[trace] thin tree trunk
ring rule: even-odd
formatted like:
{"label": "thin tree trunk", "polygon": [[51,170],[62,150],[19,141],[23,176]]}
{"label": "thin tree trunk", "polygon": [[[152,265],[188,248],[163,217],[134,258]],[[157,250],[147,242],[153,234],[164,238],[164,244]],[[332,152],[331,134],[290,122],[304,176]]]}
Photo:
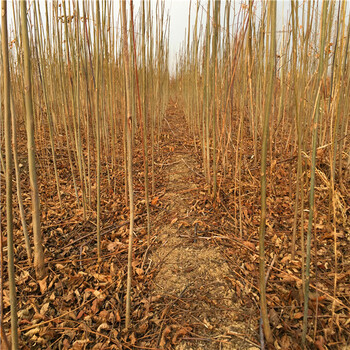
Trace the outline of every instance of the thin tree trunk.
{"label": "thin tree trunk", "polygon": [[213,105],[212,110],[212,114],[213,146],[213,198],[214,202],[216,200],[217,192],[217,152],[216,148],[217,140],[217,119],[218,109],[216,97],[218,86],[217,77],[218,73],[217,50],[218,35],[219,29],[218,27],[219,25],[220,1],[214,1],[214,32],[212,40],[213,40],[212,48],[213,52],[212,85],[213,98],[212,101]]}
{"label": "thin tree trunk", "polygon": [[6,169],[6,215],[7,235],[8,257],[8,271],[11,313],[11,331],[12,349],[18,349],[17,303],[15,280],[14,255],[13,226],[12,179],[12,167],[11,132],[11,119],[10,96],[10,73],[9,68],[8,45],[7,14],[7,1],[2,0],[1,5],[1,11],[2,15],[1,19],[2,31],[2,45],[3,67],[4,115],[5,137]]}
{"label": "thin tree trunk", "polygon": [[150,244],[150,216],[149,193],[148,164],[147,140],[146,109],[146,71],[145,48],[144,38],[145,36],[145,16],[144,1],[142,9],[143,16],[142,23],[142,36],[143,40],[142,47],[142,55],[143,75],[142,73],[143,85],[142,108],[141,110],[141,101],[139,85],[137,65],[136,46],[134,32],[133,7],[132,0],[130,0],[131,12],[132,35],[133,39],[133,50],[135,73],[137,94],[139,111],[140,125],[141,134],[143,150],[144,168],[145,201],[146,206],[147,224],[147,237],[148,247]]}
{"label": "thin tree trunk", "polygon": [[268,66],[267,84],[268,89],[266,98],[263,125],[261,164],[261,220],[259,234],[259,253],[260,259],[259,270],[260,282],[259,280],[260,291],[260,299],[261,315],[265,337],[268,343],[272,343],[273,339],[269,322],[267,309],[266,294],[265,267],[265,247],[266,215],[266,167],[269,127],[269,118],[272,107],[272,96],[274,85],[275,57],[276,31],[276,1],[269,2],[269,7],[271,22],[270,26],[271,30]]}
{"label": "thin tree trunk", "polygon": [[44,256],[40,223],[40,204],[35,161],[34,123],[31,80],[31,71],[30,52],[27,25],[27,16],[26,1],[20,1],[21,17],[21,28],[24,57],[24,80],[25,94],[26,124],[28,144],[28,158],[30,181],[32,196],[32,216],[33,226],[34,248],[34,265],[37,278],[41,279],[45,277],[46,273],[44,263]]}
{"label": "thin tree trunk", "polygon": [[320,54],[318,72],[318,90],[315,99],[314,111],[312,121],[313,128],[312,129],[312,146],[311,169],[310,184],[309,207],[309,215],[307,235],[306,246],[306,265],[305,269],[304,304],[304,311],[302,335],[302,343],[305,347],[306,340],[308,317],[309,290],[310,280],[311,250],[311,237],[313,224],[315,192],[315,179],[316,157],[318,134],[318,129],[320,109],[320,94],[323,72],[324,74],[324,55],[326,30],[326,22],[328,6],[328,1],[324,1],[322,8],[322,21],[320,45]]}
{"label": "thin tree trunk", "polygon": [[35,20],[34,22],[35,26],[36,38],[37,44],[35,48],[36,49],[37,59],[38,68],[40,81],[42,86],[43,95],[45,103],[47,114],[49,128],[50,142],[55,175],[58,199],[62,210],[62,202],[60,192],[60,184],[56,158],[56,153],[54,141],[54,128],[52,116],[51,111],[51,107],[48,102],[47,87],[46,82],[47,80],[45,74],[45,70],[44,65],[42,61],[43,54],[42,49],[42,45],[39,38],[39,29],[37,9],[37,3],[33,3],[35,4]]}
{"label": "thin tree trunk", "polygon": [[25,212],[23,204],[22,190],[21,186],[20,175],[18,155],[17,148],[16,115],[15,106],[13,100],[12,90],[11,93],[11,108],[12,130],[12,142],[14,162],[16,178],[16,183],[18,202],[22,225],[25,242],[27,253],[29,263],[31,264],[32,260],[32,253],[29,236],[28,229],[25,216]]}
{"label": "thin tree trunk", "polygon": [[99,0],[96,0],[96,23],[95,46],[95,59],[96,61],[95,66],[96,74],[95,97],[95,107],[96,129],[96,142],[97,164],[97,251],[99,261],[101,256],[101,245],[100,230],[101,222],[100,224],[101,202],[100,196],[101,170],[101,166],[100,135],[100,126],[99,103],[99,75],[100,71],[99,66],[99,41],[100,23],[99,4]]}
{"label": "thin tree trunk", "polygon": [[130,76],[129,78],[130,71],[129,56],[128,45],[127,28],[126,5],[125,1],[121,0],[122,16],[123,51],[125,72],[126,94],[126,107],[127,111],[126,115],[127,121],[127,154],[128,176],[129,199],[130,213],[130,226],[129,237],[128,260],[127,288],[126,303],[126,328],[129,328],[131,323],[130,317],[131,311],[131,292],[132,270],[132,257],[133,237],[134,215],[134,203],[132,171],[132,156],[133,152],[132,147],[132,125],[133,117],[132,119],[131,93]]}

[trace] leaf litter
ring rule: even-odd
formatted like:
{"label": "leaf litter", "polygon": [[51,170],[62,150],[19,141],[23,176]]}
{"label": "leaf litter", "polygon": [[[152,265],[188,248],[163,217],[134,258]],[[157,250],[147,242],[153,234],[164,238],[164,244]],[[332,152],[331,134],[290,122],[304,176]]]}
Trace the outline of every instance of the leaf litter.
{"label": "leaf litter", "polygon": [[[95,213],[93,205],[85,222],[81,208],[77,208],[70,172],[64,165],[64,151],[56,150],[66,211],[59,208],[53,173],[50,179],[39,177],[46,262],[49,269],[48,277],[37,282],[33,269],[27,262],[16,197],[14,196],[16,276],[20,341],[21,349],[175,349],[179,350],[200,349],[259,349],[259,310],[257,233],[260,220],[259,201],[259,171],[248,156],[244,157],[242,172],[241,237],[239,232],[238,205],[234,200],[232,178],[219,173],[220,188],[218,201],[214,204],[209,199],[200,164],[200,157],[194,150],[194,144],[189,142],[182,111],[170,104],[166,116],[167,120],[157,155],[156,194],[151,200],[152,216],[152,247],[145,262],[144,255],[147,249],[145,211],[141,185],[136,187],[136,218],[132,294],[132,329],[124,330],[128,226],[128,211],[123,198],[123,174],[119,167],[113,170],[108,181],[103,177],[102,188],[111,189],[102,193],[103,218],[102,243],[103,254],[101,264],[96,260]],[[350,340],[350,312],[349,209],[350,203],[349,194],[338,195],[337,213],[342,224],[337,227],[338,251],[337,295],[333,294],[334,263],[332,242],[334,235],[327,222],[328,207],[326,179],[321,170],[317,173],[323,186],[317,190],[316,240],[313,247],[313,252],[308,341],[317,349],[345,349]],[[266,248],[267,266],[274,260],[267,286],[269,316],[275,338],[274,346],[278,349],[299,349],[303,304],[301,265],[301,251],[297,249],[295,261],[291,259],[291,230],[293,219],[293,195],[284,180],[296,165],[295,158],[288,162],[283,161],[282,155],[271,164],[274,182],[269,184]],[[4,296],[4,327],[8,335],[10,327],[10,310],[5,253]],[[136,184],[142,184],[142,165],[141,152],[135,152]],[[23,190],[24,204],[29,207],[31,194]],[[21,171],[28,172],[24,150]],[[242,154],[250,154],[249,145],[242,143]],[[22,188],[29,189],[27,177],[23,175]],[[142,146],[138,139],[135,148]],[[228,154],[228,159],[234,159],[233,155]]]}

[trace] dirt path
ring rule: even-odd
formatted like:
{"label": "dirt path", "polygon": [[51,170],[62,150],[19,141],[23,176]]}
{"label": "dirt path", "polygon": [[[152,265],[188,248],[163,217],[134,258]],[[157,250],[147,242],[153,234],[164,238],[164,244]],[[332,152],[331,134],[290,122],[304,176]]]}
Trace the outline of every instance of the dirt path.
{"label": "dirt path", "polygon": [[252,332],[247,330],[247,324],[239,320],[239,306],[237,298],[233,289],[227,278],[230,268],[221,254],[220,248],[204,237],[196,234],[196,221],[201,220],[197,212],[193,210],[200,184],[200,175],[196,169],[197,164],[192,149],[189,144],[190,137],[183,113],[174,105],[169,107],[165,125],[165,132],[169,137],[169,148],[172,154],[163,169],[166,179],[165,193],[162,198],[163,206],[167,209],[157,217],[156,233],[159,247],[151,254],[152,263],[159,267],[159,271],[155,277],[152,295],[166,301],[167,306],[163,309],[159,318],[161,329],[158,341],[160,347],[182,350],[193,349],[258,349],[252,343],[247,340],[245,335]]}

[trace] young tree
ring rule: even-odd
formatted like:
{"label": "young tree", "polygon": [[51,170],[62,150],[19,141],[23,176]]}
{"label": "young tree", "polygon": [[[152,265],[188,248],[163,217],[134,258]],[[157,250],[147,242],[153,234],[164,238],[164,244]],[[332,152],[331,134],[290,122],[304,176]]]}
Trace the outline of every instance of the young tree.
{"label": "young tree", "polygon": [[324,57],[327,27],[327,15],[329,2],[325,0],[322,4],[321,31],[320,42],[320,50],[317,80],[317,92],[315,97],[314,108],[312,119],[313,123],[312,132],[311,165],[309,203],[309,213],[306,244],[306,258],[305,275],[304,298],[304,314],[303,318],[302,341],[303,346],[305,346],[306,342],[308,319],[309,292],[310,282],[311,252],[311,239],[313,226],[314,214],[315,189],[316,175],[316,165],[317,145],[320,111],[320,92],[322,84],[322,79],[324,72],[325,57]]}
{"label": "young tree", "polygon": [[18,349],[17,313],[17,306],[15,280],[14,257],[13,234],[12,183],[12,170],[13,170],[11,138],[11,121],[10,98],[10,75],[9,68],[8,45],[7,16],[7,0],[2,0],[1,5],[1,10],[2,16],[1,20],[2,30],[2,49],[3,61],[4,105],[5,144],[6,162],[6,207],[7,229],[8,262],[9,287],[10,291],[11,317],[11,331],[12,349]]}
{"label": "young tree", "polygon": [[260,301],[261,315],[265,337],[268,343],[272,343],[273,339],[269,322],[267,310],[266,293],[265,268],[265,243],[264,245],[266,226],[266,172],[269,126],[269,117],[271,112],[272,96],[274,85],[275,59],[276,37],[276,2],[272,0],[269,4],[270,24],[271,31],[270,40],[270,45],[268,55],[267,90],[265,105],[263,124],[262,144],[261,163],[261,218],[259,234],[259,253],[260,259],[259,270],[260,282],[259,280],[260,294]]}
{"label": "young tree", "polygon": [[46,273],[45,269],[40,220],[40,202],[37,181],[35,158],[34,122],[32,94],[31,75],[30,51],[27,24],[27,16],[26,1],[20,1],[21,21],[21,30],[23,50],[24,74],[24,86],[26,117],[26,121],[29,171],[31,191],[32,193],[32,217],[33,227],[34,249],[34,266],[37,278],[41,279],[44,278]]}
{"label": "young tree", "polygon": [[128,177],[129,198],[130,216],[129,246],[128,251],[128,267],[127,284],[126,307],[126,328],[130,327],[131,296],[132,267],[132,257],[133,237],[134,215],[134,202],[133,185],[132,162],[132,157],[133,153],[132,146],[132,117],[131,94],[130,73],[129,52],[128,47],[127,26],[126,5],[126,1],[121,0],[122,18],[123,51],[126,91],[126,107],[127,111],[126,115],[127,121],[127,155]]}
{"label": "young tree", "polygon": [[99,69],[100,33],[100,19],[99,0],[96,0],[96,22],[95,45],[96,74],[95,97],[95,107],[96,129],[96,138],[97,166],[97,245],[98,259],[101,259],[101,237],[100,231],[101,225],[100,221],[101,211],[101,201],[100,197],[101,193],[100,187],[101,181],[101,153],[100,149],[101,145],[100,136],[101,131],[100,130],[99,100]]}

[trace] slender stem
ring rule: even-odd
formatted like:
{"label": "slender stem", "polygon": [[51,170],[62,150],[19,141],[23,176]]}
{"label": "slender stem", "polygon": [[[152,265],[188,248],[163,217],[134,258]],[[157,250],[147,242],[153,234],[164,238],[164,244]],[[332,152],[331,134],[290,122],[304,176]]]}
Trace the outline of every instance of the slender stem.
{"label": "slender stem", "polygon": [[[19,348],[18,343],[17,307],[16,287],[15,283],[14,252],[13,222],[12,181],[12,173],[13,167],[11,137],[12,132],[11,127],[10,89],[10,75],[9,66],[8,43],[7,14],[7,1],[3,0],[1,2],[1,19],[2,31],[1,35],[2,45],[3,69],[3,73],[4,109],[5,148],[6,158],[6,215],[7,233],[8,267],[11,313],[11,334],[12,348],[16,350]],[[2,320],[2,308],[1,310],[1,322]]]}

